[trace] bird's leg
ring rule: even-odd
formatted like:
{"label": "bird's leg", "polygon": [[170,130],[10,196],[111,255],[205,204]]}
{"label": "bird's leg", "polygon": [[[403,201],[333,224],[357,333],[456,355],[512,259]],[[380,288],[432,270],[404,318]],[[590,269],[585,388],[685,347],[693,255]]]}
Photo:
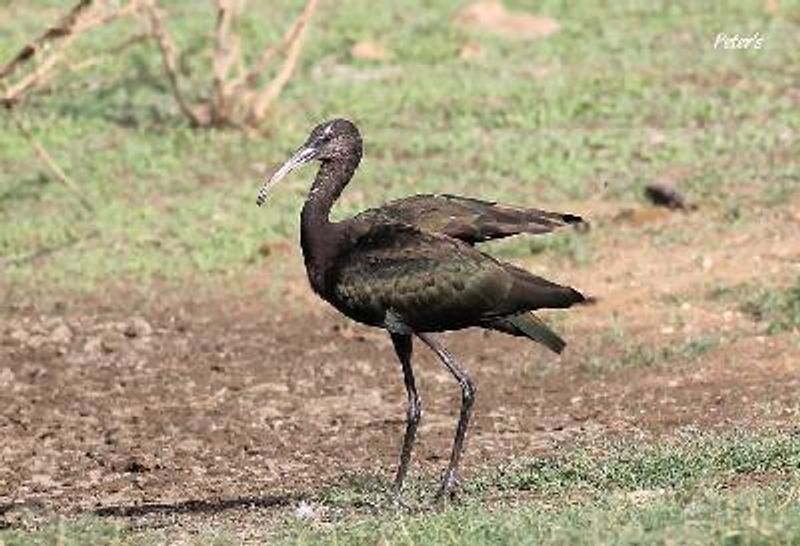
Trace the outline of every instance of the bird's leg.
{"label": "bird's leg", "polygon": [[391,336],[397,356],[401,362],[406,390],[408,397],[406,427],[400,459],[393,487],[393,495],[396,502],[400,503],[400,496],[410,461],[418,425],[421,418],[421,406],[419,397],[417,393],[411,362],[412,348],[412,339],[410,335],[392,333]]}
{"label": "bird's leg", "polygon": [[475,387],[467,372],[456,362],[454,358],[444,346],[438,342],[434,336],[424,333],[416,333],[418,337],[436,353],[446,367],[459,383],[462,391],[462,404],[451,455],[450,461],[435,499],[437,504],[441,504],[453,491],[458,479],[457,474],[467,429],[475,396]]}

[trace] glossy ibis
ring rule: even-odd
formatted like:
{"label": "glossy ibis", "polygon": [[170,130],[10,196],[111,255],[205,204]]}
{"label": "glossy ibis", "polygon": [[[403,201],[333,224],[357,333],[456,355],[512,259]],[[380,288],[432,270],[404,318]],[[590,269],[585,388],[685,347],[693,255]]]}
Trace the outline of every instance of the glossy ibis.
{"label": "glossy ibis", "polygon": [[474,382],[433,333],[477,326],[529,338],[560,354],[566,343],[531,312],[543,308],[565,308],[587,300],[579,291],[539,278],[518,267],[497,260],[475,248],[475,243],[525,233],[545,233],[561,226],[583,222],[579,216],[509,206],[452,195],[417,195],[397,200],[336,223],[329,220],[330,209],[352,177],[362,157],[362,140],[355,124],[342,118],[317,125],[306,141],[259,190],[257,204],[262,205],[274,184],[300,165],[316,159],[321,164],[301,213],[301,243],[309,281],[314,291],[343,314],[356,321],[388,331],[401,364],[408,397],[406,430],[393,488],[394,497],[399,501],[421,413],[411,362],[413,336],[418,338],[437,355],[462,388],[462,404],[450,460],[436,497],[440,502],[453,490],[475,394]]}

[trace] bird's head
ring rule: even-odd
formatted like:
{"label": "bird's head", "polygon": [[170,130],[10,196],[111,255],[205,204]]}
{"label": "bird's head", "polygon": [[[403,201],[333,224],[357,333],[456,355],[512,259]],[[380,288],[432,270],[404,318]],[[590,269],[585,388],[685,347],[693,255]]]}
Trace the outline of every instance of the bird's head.
{"label": "bird's head", "polygon": [[360,157],[362,144],[359,132],[355,125],[349,120],[338,118],[318,125],[313,129],[306,141],[264,184],[259,190],[257,198],[257,205],[261,206],[266,200],[268,193],[276,183],[298,167],[313,160],[328,161],[345,158],[354,154]]}

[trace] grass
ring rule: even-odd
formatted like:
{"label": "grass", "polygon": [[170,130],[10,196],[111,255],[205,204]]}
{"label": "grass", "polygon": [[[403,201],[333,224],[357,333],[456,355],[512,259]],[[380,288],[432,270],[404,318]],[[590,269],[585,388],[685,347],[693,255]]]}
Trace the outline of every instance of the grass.
{"label": "grass", "polygon": [[[146,44],[96,69],[63,79],[54,93],[38,97],[18,113],[98,209],[88,214],[45,170],[7,119],[0,118],[0,245],[5,283],[27,290],[46,290],[50,285],[88,291],[110,279],[147,288],[153,281],[177,283],[188,276],[213,278],[263,264],[255,249],[263,242],[296,237],[298,211],[310,172],[291,178],[264,211],[253,207],[253,194],[264,171],[278,163],[319,120],[342,114],[358,121],[367,139],[367,155],[356,184],[339,206],[339,216],[410,192],[443,190],[536,205],[597,195],[610,200],[639,195],[641,185],[674,168],[689,169],[682,185],[703,203],[738,203],[737,187],[763,187],[765,203],[794,191],[799,174],[790,159],[800,117],[790,92],[798,75],[797,4],[782,2],[780,12],[769,17],[758,3],[726,1],[711,9],[687,1],[664,6],[643,2],[580,4],[550,0],[537,8],[561,21],[564,30],[542,42],[508,41],[493,35],[468,32],[449,23],[460,2],[444,0],[391,6],[378,15],[366,0],[352,0],[318,17],[299,71],[274,113],[268,138],[248,138],[233,132],[190,130],[180,116],[162,80],[155,50]],[[200,94],[204,90],[211,11],[191,9],[185,0],[167,2],[175,17],[170,21],[181,45],[198,52],[186,58],[187,89]],[[58,13],[60,3],[47,1],[34,8],[15,8],[13,16],[0,20],[0,58],[7,58],[24,40]],[[247,53],[276,36],[300,3],[286,0],[268,8],[253,5],[243,25]],[[767,51],[722,52],[709,47],[717,30],[756,28],[767,37]],[[361,39],[381,39],[393,55],[384,65],[350,59],[349,46]],[[97,51],[123,30],[117,25],[81,39],[77,51]],[[592,254],[569,242],[544,245],[583,264]],[[462,60],[457,52],[466,41],[481,41],[486,58],[473,62]]]}
{"label": "grass", "polygon": [[[794,434],[739,432],[704,434],[687,432],[669,441],[643,445],[633,440],[588,446],[557,457],[517,460],[502,468],[485,470],[464,484],[460,503],[440,512],[425,509],[415,514],[398,513],[388,508],[364,509],[365,503],[383,504],[384,480],[354,477],[319,493],[309,502],[320,519],[299,520],[290,512],[270,535],[270,544],[375,544],[398,545],[431,544],[788,544],[800,539],[800,444]],[[36,532],[0,531],[0,544],[102,544],[137,545],[163,542],[159,535],[135,533],[98,519],[55,525]],[[424,480],[413,482],[408,497],[418,504],[430,500],[422,495],[433,485]],[[223,535],[197,538],[196,544],[236,543]]]}
{"label": "grass", "polygon": [[741,310],[757,321],[767,323],[767,334],[773,334],[788,331],[797,330],[800,326],[800,276],[793,285],[781,288],[759,288],[751,298],[740,306]]}
{"label": "grass", "polygon": [[[792,544],[800,538],[800,510],[797,506],[797,490],[794,482],[794,488],[779,488],[767,495],[747,491],[728,496],[714,492],[699,492],[691,499],[673,493],[643,492],[638,498],[634,495],[603,499],[593,502],[567,502],[558,507],[542,504],[520,507],[499,507],[491,511],[476,506],[413,519],[405,517],[380,523],[366,522],[326,532],[303,530],[277,544],[375,544],[400,545],[430,544],[453,545],[526,544],[707,544],[712,543],[735,544]],[[650,496],[655,500],[638,500]]]}
{"label": "grass", "polygon": [[98,546],[118,546],[141,545],[148,543],[132,537],[123,527],[103,522],[88,519],[80,522],[68,522],[64,521],[54,524],[47,525],[35,532],[12,531],[0,531],[0,546],[21,546],[34,544],[45,545],[76,546],[90,544]]}
{"label": "grass", "polygon": [[[677,440],[645,446],[633,441],[597,446],[555,458],[516,460],[505,468],[487,471],[466,483],[462,497],[464,504],[439,513],[427,511],[419,515],[395,515],[349,519],[333,525],[291,525],[277,544],[376,544],[399,545],[426,544],[706,544],[711,542],[779,544],[800,540],[800,449],[793,435],[728,434],[723,436],[687,434]],[[353,485],[347,484],[335,495],[323,495],[324,502],[352,502]],[[748,483],[761,483],[761,487],[751,487]],[[417,488],[411,495],[420,496]]]}
{"label": "grass", "polygon": [[615,318],[592,342],[587,348],[585,357],[581,360],[581,367],[587,371],[602,374],[617,370],[643,368],[665,368],[676,364],[685,365],[692,364],[698,359],[720,348],[720,335],[708,332],[692,336],[665,337],[661,340],[651,338],[642,342]]}
{"label": "grass", "polygon": [[740,311],[755,321],[766,325],[766,333],[770,335],[788,331],[793,331],[800,328],[800,276],[793,283],[786,286],[771,287],[745,283],[732,286],[719,287],[709,292],[708,297],[713,300],[719,300],[737,303]]}

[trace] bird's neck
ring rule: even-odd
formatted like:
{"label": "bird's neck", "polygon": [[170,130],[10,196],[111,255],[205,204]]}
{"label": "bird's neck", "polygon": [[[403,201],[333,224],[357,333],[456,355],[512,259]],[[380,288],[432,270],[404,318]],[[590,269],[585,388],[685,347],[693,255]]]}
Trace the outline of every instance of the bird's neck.
{"label": "bird's neck", "polygon": [[360,153],[343,158],[323,161],[317,174],[301,214],[301,242],[307,271],[312,287],[319,293],[325,293],[325,274],[338,252],[340,239],[338,225],[330,222],[330,210],[353,175],[360,160]]}

